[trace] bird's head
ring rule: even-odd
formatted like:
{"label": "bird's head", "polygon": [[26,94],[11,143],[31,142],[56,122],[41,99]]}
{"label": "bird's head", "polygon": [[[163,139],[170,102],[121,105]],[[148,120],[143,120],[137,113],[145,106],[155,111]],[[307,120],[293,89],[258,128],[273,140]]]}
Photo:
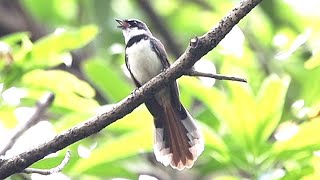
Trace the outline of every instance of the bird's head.
{"label": "bird's head", "polygon": [[121,29],[122,29],[123,34],[125,39],[126,44],[127,43],[131,37],[138,35],[143,34],[151,35],[151,33],[148,28],[146,24],[143,22],[139,20],[135,19],[127,19],[123,20],[119,19],[116,19],[119,25],[117,27]]}

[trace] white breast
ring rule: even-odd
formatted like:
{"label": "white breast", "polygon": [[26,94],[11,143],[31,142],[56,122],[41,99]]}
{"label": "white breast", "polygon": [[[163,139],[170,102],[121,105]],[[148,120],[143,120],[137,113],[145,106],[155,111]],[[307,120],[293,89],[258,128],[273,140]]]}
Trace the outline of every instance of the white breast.
{"label": "white breast", "polygon": [[157,55],[151,48],[149,39],[145,40],[146,39],[143,39],[137,43],[134,44],[130,47],[126,49],[127,59],[131,73],[140,84],[144,84],[145,83],[155,76],[160,73],[163,68],[163,66],[160,59],[159,59]]}

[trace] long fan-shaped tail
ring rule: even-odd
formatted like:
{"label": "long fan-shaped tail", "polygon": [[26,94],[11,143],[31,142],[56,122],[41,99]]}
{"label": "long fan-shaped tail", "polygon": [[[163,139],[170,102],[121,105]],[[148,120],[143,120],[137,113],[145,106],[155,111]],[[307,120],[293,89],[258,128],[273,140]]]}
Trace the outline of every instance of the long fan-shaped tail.
{"label": "long fan-shaped tail", "polygon": [[164,114],[160,117],[163,119],[155,119],[155,121],[161,121],[162,127],[156,127],[155,135],[154,152],[157,160],[162,163],[166,166],[170,164],[174,168],[179,170],[183,170],[185,168],[191,168],[198,157],[202,153],[204,149],[204,142],[201,133],[190,114],[189,114],[181,104],[181,110],[176,110],[177,108],[172,107],[172,103],[167,103],[162,106]]}

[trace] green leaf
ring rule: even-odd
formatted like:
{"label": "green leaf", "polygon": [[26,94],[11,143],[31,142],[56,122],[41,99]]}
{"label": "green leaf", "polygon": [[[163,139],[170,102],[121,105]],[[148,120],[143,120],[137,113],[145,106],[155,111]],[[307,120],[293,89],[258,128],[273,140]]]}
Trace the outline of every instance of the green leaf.
{"label": "green leaf", "polygon": [[96,37],[98,30],[97,26],[92,25],[88,25],[82,27],[79,29],[64,30],[58,31],[43,38],[39,40],[34,44],[32,52],[32,57],[28,63],[30,67],[35,66],[41,66],[48,67],[56,65],[62,63],[66,52],[71,50],[80,48],[89,43],[92,39]]}
{"label": "green leaf", "polygon": [[124,73],[122,72],[117,71],[117,69],[110,67],[113,65],[110,65],[106,60],[98,59],[100,58],[96,58],[94,59],[88,60],[84,65],[83,67],[84,71],[87,76],[96,86],[102,93],[102,94],[113,102],[116,102],[121,100],[122,99],[131,92],[133,88],[131,88],[129,80],[128,82],[123,79]]}
{"label": "green leaf", "polygon": [[15,112],[15,107],[13,107],[2,105],[2,101],[0,104],[0,123],[1,123],[0,125],[2,125],[7,128],[13,128],[17,125],[18,121],[16,116],[15,115],[14,110]]}
{"label": "green leaf", "polygon": [[286,158],[287,157],[291,157],[291,158],[302,153],[312,154],[314,150],[315,151],[320,149],[320,139],[319,132],[320,122],[320,118],[316,118],[309,122],[306,122],[300,125],[298,133],[293,136],[293,137],[286,141],[279,141],[274,144],[273,149],[274,153],[278,155],[280,157]]}
{"label": "green leaf", "polygon": [[79,79],[75,76],[65,71],[57,70],[34,70],[30,72],[29,72],[22,77],[22,82],[26,85],[39,88],[48,89],[56,92],[67,93],[65,94],[71,93],[75,93],[87,98],[93,98],[95,94],[94,89],[87,83],[86,82]]}
{"label": "green leaf", "polygon": [[16,33],[12,33],[12,34],[1,37],[0,36],[0,41],[3,41],[11,45],[18,43],[22,41],[22,39],[27,39],[25,38],[29,39],[29,33],[25,32],[18,32]]}
{"label": "green leaf", "polygon": [[217,134],[205,124],[201,123],[201,130],[202,130],[206,146],[207,147],[208,147],[212,150],[211,155],[211,156],[215,158],[215,160],[219,161],[220,163],[224,163],[230,160],[229,154],[228,152],[228,148],[221,137]]}
{"label": "green leaf", "polygon": [[257,121],[255,112],[257,111],[257,108],[253,93],[249,85],[244,83],[227,82],[227,84],[231,94],[230,105],[227,110],[229,115],[224,117],[224,120],[227,125],[234,140],[239,142],[239,144],[250,147],[254,143],[255,131]]}
{"label": "green leaf", "polygon": [[240,178],[235,176],[231,176],[230,174],[230,176],[226,175],[223,175],[219,176],[212,179],[219,180],[240,180]]}
{"label": "green leaf", "polygon": [[84,173],[89,169],[100,165],[104,163],[112,162],[116,162],[117,160],[129,157],[135,155],[141,151],[150,151],[152,146],[152,128],[147,127],[131,133],[127,133],[117,138],[107,140],[106,142],[93,151],[89,158],[79,160],[76,165],[71,169],[72,173]]}
{"label": "green leaf", "polygon": [[[95,92],[93,88],[86,82],[79,79],[75,76],[67,72],[59,70],[50,70],[46,71],[42,70],[34,70],[24,75],[22,79],[22,83],[26,86],[32,91],[32,87],[36,90],[50,91],[55,93],[55,97],[54,105],[59,106],[76,111],[90,112],[94,110],[98,107],[98,103],[94,100]],[[33,97],[37,99],[39,97]]]}
{"label": "green leaf", "polygon": [[[283,106],[285,97],[289,82],[288,78],[281,79],[275,76],[271,76],[264,81],[257,98],[253,94],[248,84],[232,82],[227,83],[231,96],[228,100],[224,94],[215,88],[207,88],[202,86],[197,80],[190,78],[182,81],[183,85],[187,86],[189,91],[206,105],[207,105],[210,109],[222,123],[226,125],[232,138],[232,142],[238,144],[236,146],[248,148],[252,151],[257,152],[261,147],[263,150],[263,145],[276,127],[279,121],[283,110]],[[262,146],[256,146],[262,144]]]}
{"label": "green leaf", "polygon": [[191,95],[194,96],[202,102],[217,116],[219,120],[223,120],[225,115],[226,110],[228,106],[227,102],[227,98],[225,94],[221,92],[216,88],[215,87],[209,88],[202,85],[200,81],[195,78],[188,77],[184,77],[184,78],[179,79],[179,83],[184,87],[184,91],[185,91]]}
{"label": "green leaf", "polygon": [[252,150],[259,149],[259,144],[265,143],[278,124],[280,120],[286,95],[286,93],[289,83],[288,77],[281,79],[275,75],[273,75],[265,79],[260,89],[259,94],[257,98],[253,95],[250,88],[246,84],[242,84],[230,82],[228,84],[232,97],[230,100],[230,106],[229,113],[235,114],[229,118],[224,118],[230,129],[231,129],[232,135],[235,139],[242,138],[243,142]]}
{"label": "green leaf", "polygon": [[4,41],[5,42],[9,45],[11,50],[10,54],[12,57],[12,64],[9,65],[12,65],[7,67],[12,68],[12,66],[19,66],[19,68],[24,69],[28,66],[27,65],[23,63],[26,58],[26,57],[33,47],[33,43],[31,41],[29,37],[29,34],[24,32],[20,32],[22,33],[16,33],[8,35],[2,38],[0,38],[0,41]]}
{"label": "green leaf", "polygon": [[13,84],[18,82],[22,76],[23,76],[24,72],[21,66],[19,66],[15,64],[14,64],[10,66],[3,69],[5,70],[1,71],[0,72],[0,82],[1,80],[4,84],[4,89],[6,89],[12,86],[13,86]]}
{"label": "green leaf", "polygon": [[66,30],[62,30],[62,32],[57,32],[43,38],[36,42],[34,48],[34,54],[39,56],[43,55],[50,54],[50,52],[62,52],[66,50],[70,50],[80,48],[87,44],[88,43],[94,38],[95,38],[98,32],[98,27],[94,25],[86,25],[88,26],[84,26],[79,29],[75,30],[76,29]]}
{"label": "green leaf", "polygon": [[319,102],[320,96],[319,91],[320,93],[320,86],[316,86],[316,80],[320,75],[320,66],[315,67],[311,69],[307,69],[303,68],[303,62],[297,60],[296,62],[290,62],[292,61],[283,64],[284,68],[290,73],[292,81],[294,82],[290,87],[293,94],[296,98],[297,99],[302,99],[306,102],[305,103],[307,106],[312,105]]}
{"label": "green leaf", "polygon": [[23,6],[26,10],[32,14],[32,17],[40,23],[50,27],[55,26],[60,26],[63,24],[73,24],[77,22],[74,22],[78,17],[80,9],[79,8],[79,2],[75,0],[66,0],[68,1],[62,0],[43,1],[41,0],[22,0],[21,2]]}
{"label": "green leaf", "polygon": [[[145,106],[146,105],[142,105],[137,108],[131,113],[122,118],[121,120],[117,121],[117,123],[112,123],[112,124],[108,126],[108,130],[111,131],[119,132],[136,131],[141,129],[142,128],[148,128],[153,129],[154,127],[153,122],[153,118],[151,114],[150,114]],[[142,125],[143,123],[143,127]]]}
{"label": "green leaf", "polygon": [[59,119],[58,120],[53,122],[54,123],[54,127],[57,132],[61,132],[65,130],[69,129],[75,126],[76,125],[81,123],[88,119],[94,115],[94,113],[82,112],[81,110],[80,112],[76,112],[66,113]]}
{"label": "green leaf", "polygon": [[88,175],[98,176],[105,177],[103,178],[109,177],[111,178],[116,177],[120,177],[124,179],[126,178],[129,179],[138,179],[138,176],[136,172],[131,172],[129,168],[125,165],[129,164],[121,161],[124,161],[130,159],[128,158],[124,160],[119,160],[111,162],[101,164],[98,166],[93,167],[89,169],[84,173]]}
{"label": "green leaf", "polygon": [[257,100],[257,108],[258,106],[257,113],[257,128],[255,128],[256,132],[254,133],[256,136],[256,141],[261,143],[266,141],[274,131],[279,123],[283,112],[283,107],[285,102],[286,94],[290,81],[289,77],[285,77],[281,79],[275,75],[271,75],[264,81],[258,95]]}
{"label": "green leaf", "polygon": [[320,50],[319,50],[315,52],[308,61],[305,62],[304,67],[307,69],[312,69],[319,66],[320,64]]}

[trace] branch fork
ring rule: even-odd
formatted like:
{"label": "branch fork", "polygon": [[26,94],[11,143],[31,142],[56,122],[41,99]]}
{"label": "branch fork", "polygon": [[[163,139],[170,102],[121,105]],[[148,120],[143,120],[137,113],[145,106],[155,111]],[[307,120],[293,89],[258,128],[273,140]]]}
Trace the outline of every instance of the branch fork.
{"label": "branch fork", "polygon": [[[192,76],[197,76],[202,77],[213,78],[217,80],[226,80],[242,82],[247,83],[247,80],[243,78],[232,76],[216,74],[211,73],[207,73],[201,72],[194,70],[194,68],[189,68],[184,71],[183,75]],[[190,39],[189,47],[193,49],[196,49],[198,46],[199,42],[199,38],[197,37]],[[216,43],[214,39],[210,40],[211,44],[215,44]]]}

